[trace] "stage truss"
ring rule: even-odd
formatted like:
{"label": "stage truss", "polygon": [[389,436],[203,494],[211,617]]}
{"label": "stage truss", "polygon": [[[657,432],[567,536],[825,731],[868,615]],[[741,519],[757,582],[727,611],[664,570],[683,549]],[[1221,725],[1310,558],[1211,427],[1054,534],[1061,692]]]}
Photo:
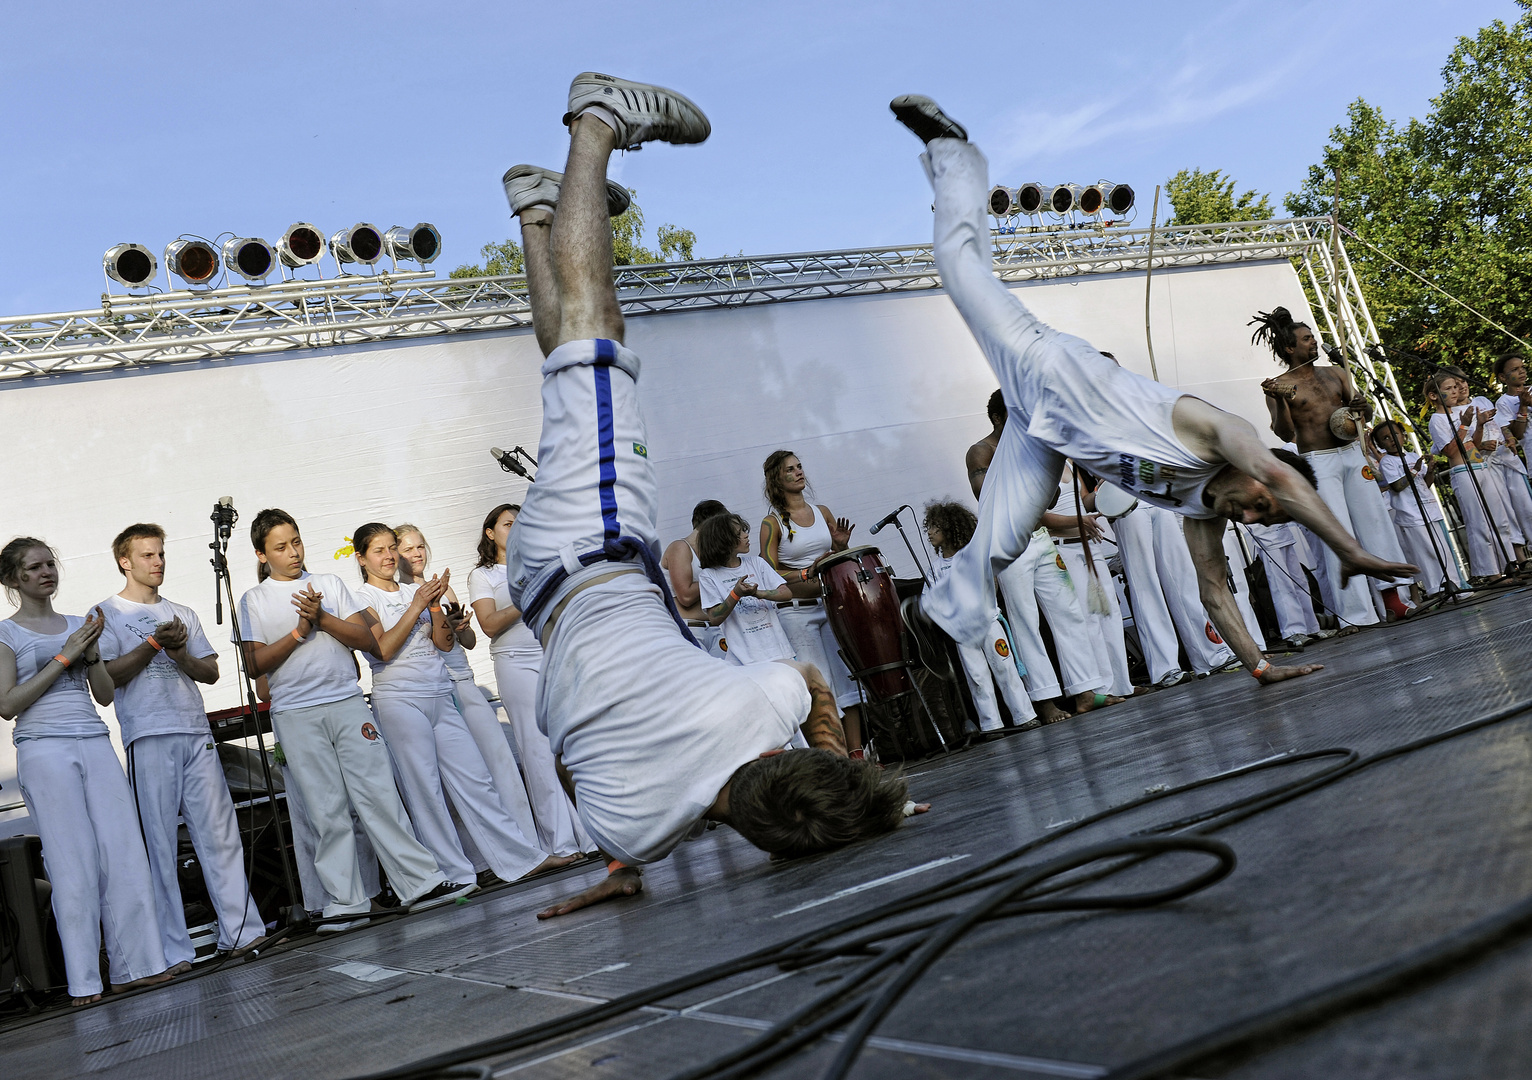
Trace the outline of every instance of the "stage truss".
{"label": "stage truss", "polygon": [[[453,279],[422,271],[133,296],[103,294],[100,308],[64,313],[0,318],[0,381],[30,380],[66,374],[226,359],[237,356],[530,326],[531,318],[524,275]],[[614,277],[623,309],[629,317],[677,311],[940,288],[930,244],[619,267]],[[1348,259],[1327,217],[1158,228],[1153,235],[1152,260],[1154,270],[1287,258],[1293,262],[1319,305],[1326,337],[1344,344],[1357,362],[1373,366],[1362,350],[1378,336]],[[1100,227],[1032,228],[1010,225],[994,231],[996,272],[1006,282],[1143,271],[1151,259],[1150,230]],[[1381,363],[1376,370],[1404,409],[1392,371]]]}

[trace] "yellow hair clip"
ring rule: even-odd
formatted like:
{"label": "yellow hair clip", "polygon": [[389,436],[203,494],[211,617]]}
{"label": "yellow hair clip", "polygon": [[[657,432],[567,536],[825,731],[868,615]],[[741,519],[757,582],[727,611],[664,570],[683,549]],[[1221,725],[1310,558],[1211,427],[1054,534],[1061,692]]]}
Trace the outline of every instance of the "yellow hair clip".
{"label": "yellow hair clip", "polygon": [[336,550],[333,557],[336,560],[354,556],[356,553],[351,537],[344,537],[346,542],[344,546]]}

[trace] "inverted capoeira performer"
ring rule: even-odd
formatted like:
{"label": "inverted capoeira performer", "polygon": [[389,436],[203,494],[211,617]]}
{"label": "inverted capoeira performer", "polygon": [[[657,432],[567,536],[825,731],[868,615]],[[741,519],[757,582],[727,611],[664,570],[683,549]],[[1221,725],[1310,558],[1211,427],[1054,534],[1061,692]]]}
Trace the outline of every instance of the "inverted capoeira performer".
{"label": "inverted capoeira performer", "polygon": [[1414,567],[1383,561],[1364,550],[1319,500],[1307,465],[1294,455],[1268,450],[1247,421],[1119,367],[1084,341],[1044,326],[992,273],[992,238],[984,216],[988,185],[986,160],[961,127],[928,98],[908,94],[890,103],[895,116],[927,144],[920,159],[935,190],[935,259],[945,287],[998,377],[1009,414],[981,493],[977,534],[956,556],[949,576],[903,606],[926,658],[946,657],[933,633],[933,621],[959,642],[979,645],[987,631],[995,574],[1016,560],[1055,494],[1066,457],[1117,484],[1139,499],[1184,514],[1186,541],[1198,573],[1199,593],[1216,628],[1257,680],[1270,683],[1308,674],[1322,665],[1276,666],[1263,658],[1225,581],[1223,538],[1226,520],[1269,523],[1296,519],[1308,525],[1337,552],[1342,573],[1387,578],[1414,573]]}
{"label": "inverted capoeira performer", "polygon": [[[520,218],[534,328],[544,359],[539,471],[509,537],[506,559],[510,598],[545,649],[537,702],[537,723],[547,736],[580,818],[609,861],[610,874],[600,884],[540,914],[546,918],[641,889],[638,866],[661,859],[708,820],[726,822],[763,850],[790,856],[828,849],[893,830],[907,810],[905,782],[884,777],[872,763],[849,760],[831,691],[816,668],[790,661],[738,666],[713,658],[688,639],[654,558],[658,496],[637,394],[640,359],[623,346],[624,322],[613,285],[610,216],[627,199],[605,176],[610,153],[651,141],[700,144],[710,133],[710,123],[690,100],[661,88],[587,72],[573,80],[566,119],[572,140],[564,174],[526,165],[510,168],[503,181],[512,212]],[[813,749],[777,753],[800,727]]]}

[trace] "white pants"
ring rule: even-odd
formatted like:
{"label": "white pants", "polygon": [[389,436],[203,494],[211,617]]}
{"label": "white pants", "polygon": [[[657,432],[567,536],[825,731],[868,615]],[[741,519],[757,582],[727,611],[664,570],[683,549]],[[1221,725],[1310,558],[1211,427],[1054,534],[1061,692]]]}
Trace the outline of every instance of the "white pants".
{"label": "white pants", "polygon": [[1132,696],[1134,689],[1128,673],[1122,615],[1113,583],[1104,563],[1105,557],[1099,548],[1093,552],[1102,592],[1106,597],[1108,613],[1104,615],[1091,612],[1089,605],[1089,587],[1091,579],[1081,545],[1065,542],[1057,546],[1066,564],[1084,619],[1086,634],[1095,659],[1095,666],[1108,680],[1103,692],[1116,696]]}
{"label": "white pants", "polygon": [[337,702],[272,712],[272,723],[287,760],[286,775],[298,788],[318,838],[313,866],[332,902],[323,909],[326,917],[367,913],[371,901],[362,880],[350,819],[350,807],[355,809],[395,893],[408,905],[446,880],[431,855],[413,834],[395,784],[387,745],[377,731],[371,713],[360,694]]}
{"label": "white pants", "polygon": [[1017,665],[1015,643],[996,612],[987,645],[983,648],[967,645],[959,645],[959,653],[980,720],[980,729],[986,731],[998,730],[1004,726],[994,694],[998,688],[1017,726],[1035,718],[1036,714]]}
{"label": "white pants", "polygon": [[[1309,452],[1302,455],[1313,468],[1318,484],[1318,494],[1346,531],[1356,538],[1367,552],[1390,562],[1403,562],[1403,555],[1391,519],[1376,481],[1363,474],[1364,468],[1371,471],[1357,441],[1339,449]],[[1392,590],[1396,583],[1354,575],[1342,588],[1339,556],[1325,544],[1322,553],[1338,605],[1337,613],[1343,626],[1374,625],[1380,620],[1370,592]]]}
{"label": "white pants", "polygon": [[52,886],[52,906],[63,949],[70,995],[84,997],[102,993],[98,959],[104,932],[111,982],[121,984],[158,974],[168,967],[164,958],[149,865],[139,833],[133,797],[109,737],[24,739],[16,743],[18,782],[40,837],[45,867]]}
{"label": "white pants", "polygon": [[1397,526],[1406,560],[1420,568],[1416,580],[1428,596],[1441,591],[1444,575],[1442,562],[1437,557],[1430,533],[1434,533],[1436,541],[1447,560],[1447,570],[1454,584],[1460,587],[1466,587],[1457,564],[1444,522],[1440,520],[1433,520],[1425,524],[1402,524]]}
{"label": "white pants", "polygon": [[823,674],[835,695],[840,710],[860,705],[861,696],[845,662],[841,657],[839,642],[830,626],[824,604],[820,603],[810,606],[797,605],[778,609],[778,618],[798,661],[814,664]]}
{"label": "white pants", "polygon": [[427,697],[374,690],[373,705],[391,755],[416,836],[434,856],[441,871],[452,882],[471,882],[476,874],[463,850],[446,800],[448,796],[478,852],[499,877],[511,882],[534,870],[547,856],[516,826],[495,789],[487,766],[450,694]]}
{"label": "white pants", "polygon": [[[1038,532],[1022,555],[999,571],[997,581],[1005,601],[1014,643],[1026,669],[1025,682],[1033,702],[1105,689],[1110,679],[1096,668],[1093,649],[1089,642],[1084,615],[1067,570],[1050,536]],[[1062,689],[1040,634],[1039,609],[1047,616],[1054,640],[1064,683]],[[951,571],[938,584],[951,579]]]}
{"label": "white pants", "polygon": [[[1474,576],[1494,576],[1503,573],[1507,562],[1515,558],[1509,524],[1509,512],[1502,496],[1503,489],[1483,481],[1488,470],[1483,464],[1475,464],[1472,469],[1481,482],[1477,490],[1469,475],[1470,467],[1465,464],[1451,468],[1450,478],[1466,532],[1470,572]],[[1486,517],[1484,502],[1488,504],[1490,517]],[[1483,494],[1484,503],[1480,502],[1479,491]]]}
{"label": "white pants", "polygon": [[1263,527],[1259,533],[1252,531],[1266,569],[1269,587],[1281,635],[1285,639],[1318,633],[1320,629],[1315,613],[1298,546],[1303,542],[1297,527],[1291,523]]}
{"label": "white pants", "polygon": [[[1246,627],[1256,646],[1264,651],[1267,647],[1264,634],[1250,600],[1250,585],[1246,570],[1255,551],[1248,555],[1234,526],[1228,523],[1225,528],[1223,542],[1230,574],[1234,582],[1232,591]],[[1222,639],[1209,623],[1208,632],[1210,637],[1218,637],[1218,644],[1223,644]]]}
{"label": "white pants", "polygon": [[534,842],[537,837],[536,823],[523,777],[512,747],[513,733],[499,719],[497,711],[472,678],[453,678],[454,701],[471,734],[488,769],[500,800],[523,836]]}
{"label": "white pants", "polygon": [[[335,902],[320,880],[314,862],[318,844],[318,833],[303,802],[301,792],[292,778],[284,773],[285,799],[288,810],[303,906],[306,912],[321,912]],[[348,812],[363,889],[368,897],[376,897],[381,890],[376,854],[354,811]]]}
{"label": "white pants", "polygon": [[1489,462],[1492,470],[1499,474],[1505,492],[1507,504],[1513,521],[1522,537],[1521,543],[1527,543],[1532,537],[1532,491],[1523,465],[1512,451],[1503,445],[1496,449]]}
{"label": "white pants", "polygon": [[[727,655],[719,644],[723,637],[722,627],[709,625],[704,621],[694,620],[688,620],[687,625],[694,638],[698,641],[709,655],[719,659],[728,659]],[[786,621],[782,619],[784,627]]]}
{"label": "white pants", "polygon": [[558,778],[549,740],[538,727],[536,715],[540,669],[543,657],[541,650],[492,654],[499,695],[510,721],[522,762],[526,788],[536,823],[538,844],[544,850],[556,855],[567,855],[594,849],[594,844],[578,818]]}
{"label": "white pants", "polygon": [[[1520,481],[1521,476],[1513,471],[1500,467],[1492,459],[1479,474],[1487,496],[1493,488],[1494,495],[1490,505],[1496,517],[1498,528],[1510,537],[1513,544],[1520,545],[1525,544],[1525,535],[1511,497],[1507,480],[1512,477]],[[1504,510],[1503,516],[1495,509],[1497,501]],[[1517,557],[1512,550],[1511,559]]]}
{"label": "white pants", "polygon": [[1135,510],[1112,523],[1129,583],[1134,617],[1154,683],[1179,668],[1177,634],[1192,670],[1201,675],[1222,667],[1234,658],[1227,645],[1214,641],[1216,634],[1201,602],[1197,574],[1185,542],[1183,526],[1178,514],[1141,501]]}
{"label": "white pants", "polygon": [[183,818],[198,858],[218,924],[218,949],[228,950],[246,945],[265,934],[264,922],[249,891],[238,824],[217,749],[210,734],[183,733],[142,736],[127,747],[129,774],[154,884],[162,946],[167,963],[173,965],[196,958],[188,931],[177,873],[178,817]]}

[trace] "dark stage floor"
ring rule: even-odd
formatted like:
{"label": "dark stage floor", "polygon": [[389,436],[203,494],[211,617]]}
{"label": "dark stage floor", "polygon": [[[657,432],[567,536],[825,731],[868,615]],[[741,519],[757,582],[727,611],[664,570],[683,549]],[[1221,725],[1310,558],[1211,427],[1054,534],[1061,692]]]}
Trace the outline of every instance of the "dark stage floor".
{"label": "dark stage floor", "polygon": [[[935,804],[889,838],[836,854],[775,866],[726,828],[709,833],[648,873],[645,896],[539,924],[532,912],[604,874],[598,866],[325,940],[308,938],[250,963],[84,1010],[13,1022],[0,1029],[0,1075],[9,1080],[102,1074],[126,1077],[349,1077],[403,1063],[584,1008],[770,944],[949,877],[1069,821],[1143,794],[1284,753],[1342,745],[1370,754],[1532,698],[1532,593],[1520,591],[1415,622],[1309,648],[1327,670],[1296,682],[1264,689],[1242,674],[1223,675],[911,768],[912,793]],[[1230,877],[1186,899],[1144,911],[1046,914],[983,924],[956,945],[886,1018],[852,1074],[859,1077],[1088,1077],[1389,959],[1532,895],[1532,711],[1364,771],[1220,832],[1240,861]],[[1207,1073],[1240,1077],[1503,1077],[1532,1075],[1532,941],[1520,942],[1433,984]],[[837,960],[791,974],[767,968],[491,1064],[499,1077],[665,1077],[729,1051],[864,961]],[[1279,770],[1161,803],[1070,836],[1058,850],[1106,839],[1285,779]],[[776,1067],[769,1076],[817,1076],[835,1050],[831,1042]]]}

